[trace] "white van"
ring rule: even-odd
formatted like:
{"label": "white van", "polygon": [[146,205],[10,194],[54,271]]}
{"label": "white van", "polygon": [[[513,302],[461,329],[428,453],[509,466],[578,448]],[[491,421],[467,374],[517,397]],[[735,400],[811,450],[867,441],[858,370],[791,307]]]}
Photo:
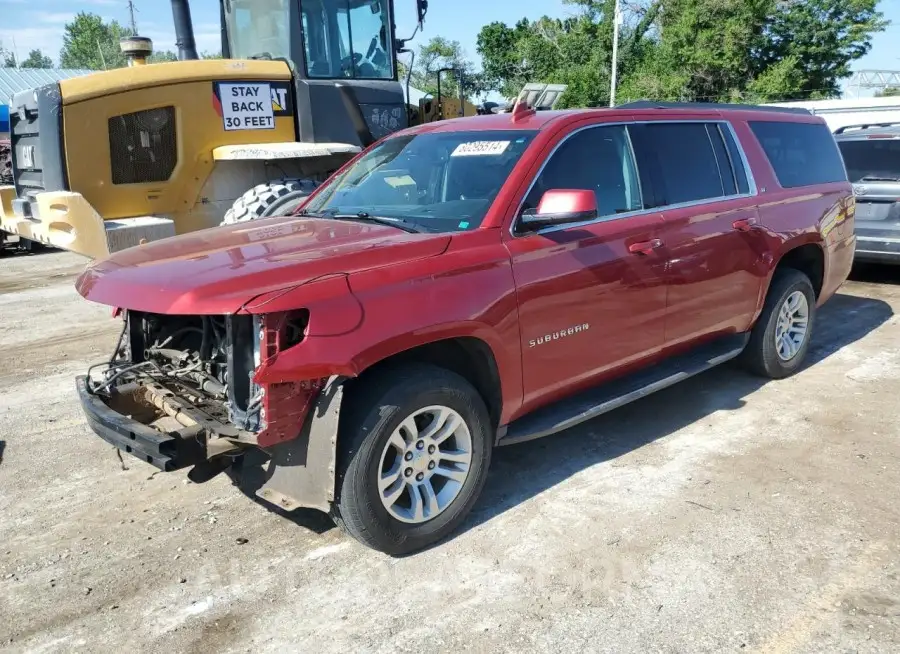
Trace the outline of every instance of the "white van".
{"label": "white van", "polygon": [[900,124],[900,95],[891,97],[871,97],[867,98],[803,101],[780,103],[770,103],[774,106],[793,107],[808,109],[825,120],[832,132],[844,127],[872,125]]}

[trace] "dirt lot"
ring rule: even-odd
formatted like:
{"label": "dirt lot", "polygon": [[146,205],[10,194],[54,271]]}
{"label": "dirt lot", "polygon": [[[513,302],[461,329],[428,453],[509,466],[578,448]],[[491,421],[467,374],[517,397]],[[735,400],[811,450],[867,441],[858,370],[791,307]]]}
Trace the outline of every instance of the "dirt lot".
{"label": "dirt lot", "polygon": [[560,436],[498,451],[487,490],[461,534],[425,553],[397,560],[363,549],[311,511],[290,520],[268,512],[231,488],[223,475],[204,485],[189,484],[183,473],[156,474],[146,463],[124,459],[88,431],[73,395],[73,376],[108,352],[118,334],[107,309],[80,300],[72,284],[84,261],[68,253],[0,257],[0,647],[8,651],[225,651],[408,652],[425,650],[671,652],[900,652],[900,425],[897,420],[900,372],[900,275],[882,270],[864,271],[821,311],[811,365],[794,379],[764,384],[729,367],[716,370]]}

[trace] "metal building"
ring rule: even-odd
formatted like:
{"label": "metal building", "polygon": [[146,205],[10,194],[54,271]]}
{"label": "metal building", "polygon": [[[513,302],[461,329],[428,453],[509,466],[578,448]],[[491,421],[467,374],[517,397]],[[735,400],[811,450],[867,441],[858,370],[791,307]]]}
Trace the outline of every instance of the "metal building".
{"label": "metal building", "polygon": [[75,69],[42,69],[20,68],[0,68],[0,136],[5,135],[9,130],[9,110],[8,105],[13,94],[23,90],[37,87],[64,79],[88,74],[94,71]]}

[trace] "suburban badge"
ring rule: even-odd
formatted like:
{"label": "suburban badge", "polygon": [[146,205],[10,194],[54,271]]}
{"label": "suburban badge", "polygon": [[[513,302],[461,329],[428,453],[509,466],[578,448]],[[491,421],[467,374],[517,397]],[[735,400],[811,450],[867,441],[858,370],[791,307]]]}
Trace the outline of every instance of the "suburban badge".
{"label": "suburban badge", "polygon": [[556,340],[585,331],[589,329],[589,323],[585,323],[571,327],[552,333],[544,335],[536,339],[529,340],[529,347],[535,347],[546,343],[552,340]]}

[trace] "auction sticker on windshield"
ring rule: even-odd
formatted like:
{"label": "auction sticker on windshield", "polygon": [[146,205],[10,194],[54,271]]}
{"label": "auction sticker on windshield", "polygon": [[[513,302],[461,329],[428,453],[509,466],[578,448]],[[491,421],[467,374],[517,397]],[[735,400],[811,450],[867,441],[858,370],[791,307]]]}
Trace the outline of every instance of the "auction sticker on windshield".
{"label": "auction sticker on windshield", "polygon": [[246,130],[275,129],[275,116],[291,115],[291,98],[289,86],[285,83],[253,82],[221,82],[215,85],[214,97],[218,113],[222,116],[225,131]]}
{"label": "auction sticker on windshield", "polygon": [[511,141],[475,141],[473,142],[463,143],[457,146],[451,154],[452,157],[461,156],[494,155],[501,155],[508,147]]}

